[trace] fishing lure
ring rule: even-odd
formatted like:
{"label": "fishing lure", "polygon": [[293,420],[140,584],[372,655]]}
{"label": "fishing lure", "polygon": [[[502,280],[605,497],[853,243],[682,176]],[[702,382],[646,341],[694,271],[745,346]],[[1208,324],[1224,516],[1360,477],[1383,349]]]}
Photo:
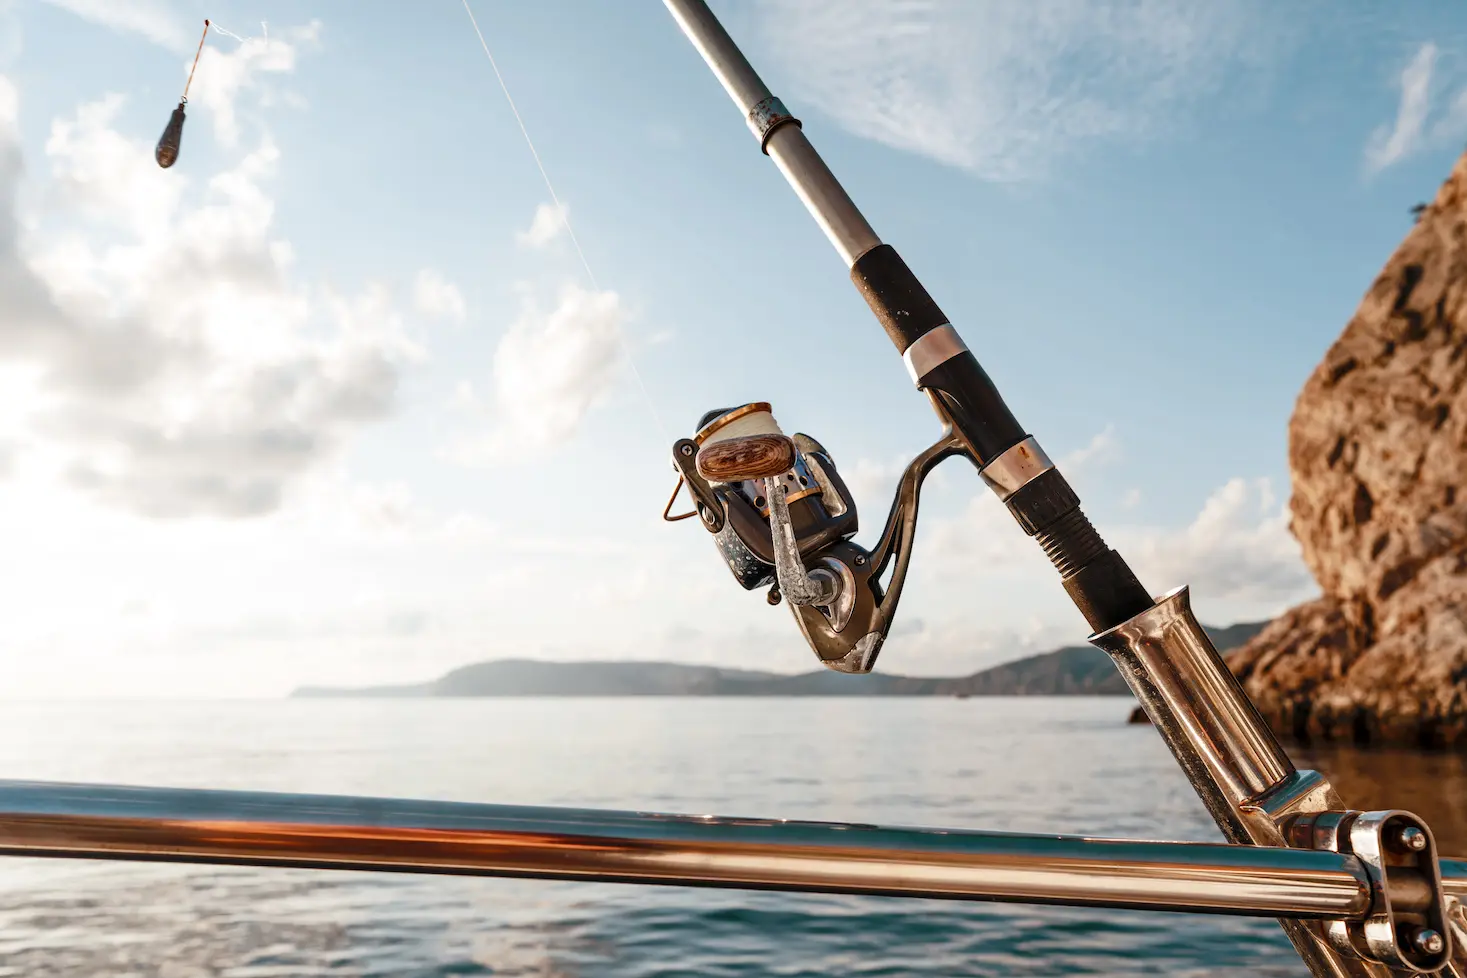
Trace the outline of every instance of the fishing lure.
{"label": "fishing lure", "polygon": [[206,19],[204,23],[204,29],[189,76],[178,106],[174,109],[155,150],[155,159],[159,166],[165,169],[171,167],[176,161],[180,152],[182,132],[186,116],[185,108],[187,101],[187,96],[210,26],[210,21]]}

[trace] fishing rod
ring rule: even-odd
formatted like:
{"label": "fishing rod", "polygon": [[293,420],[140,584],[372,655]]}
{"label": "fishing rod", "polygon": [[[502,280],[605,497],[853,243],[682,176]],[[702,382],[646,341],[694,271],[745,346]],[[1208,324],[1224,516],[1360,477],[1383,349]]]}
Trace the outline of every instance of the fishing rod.
{"label": "fishing rod", "polygon": [[[805,434],[784,435],[766,401],[707,413],[694,434],[673,444],[672,465],[694,499],[694,510],[667,520],[699,515],[741,587],[768,587],[771,605],[786,599],[819,661],[838,672],[869,673],[888,633],[909,565],[922,481],[937,463],[956,454],[965,457],[1054,565],[1065,591],[1094,631],[1088,641],[1110,654],[1228,841],[1236,844],[1340,848],[1339,821],[1354,819],[1327,780],[1317,772],[1297,770],[1196,619],[1185,586],[1154,599],[1119,554],[1107,545],[1082,511],[1079,498],[1034,437],[1020,424],[959,332],[894,248],[879,237],[810,142],[799,119],[772,93],[703,0],[664,0],[665,5],[740,111],[764,154],[771,158],[847,266],[852,281],[901,355],[916,388],[927,395],[942,427],[942,437],[907,466],[874,551],[856,546],[857,508],[825,447]],[[1444,919],[1445,897],[1437,910],[1423,918],[1321,928],[1293,918],[1279,921],[1311,971],[1317,976],[1384,975],[1390,967],[1434,972],[1452,958],[1451,934],[1430,921]],[[1301,817],[1334,829],[1290,833]]]}

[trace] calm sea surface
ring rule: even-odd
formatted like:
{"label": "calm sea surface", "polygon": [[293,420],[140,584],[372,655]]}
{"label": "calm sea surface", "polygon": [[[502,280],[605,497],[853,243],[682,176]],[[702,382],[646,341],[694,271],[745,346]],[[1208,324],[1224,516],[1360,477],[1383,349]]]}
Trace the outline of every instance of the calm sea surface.
{"label": "calm sea surface", "polygon": [[[1119,699],[777,699],[773,698],[60,704],[8,703],[0,713],[0,777],[364,794],[1212,841],[1216,832],[1152,729],[1123,724],[1130,701]],[[0,977],[303,978],[310,976],[632,976],[1303,975],[1275,923],[1224,918],[617,885],[29,860],[0,861]],[[1324,769],[1356,807],[1406,807],[1430,819],[1448,854],[1467,853],[1467,761],[1461,756],[1297,752],[1295,762]]]}

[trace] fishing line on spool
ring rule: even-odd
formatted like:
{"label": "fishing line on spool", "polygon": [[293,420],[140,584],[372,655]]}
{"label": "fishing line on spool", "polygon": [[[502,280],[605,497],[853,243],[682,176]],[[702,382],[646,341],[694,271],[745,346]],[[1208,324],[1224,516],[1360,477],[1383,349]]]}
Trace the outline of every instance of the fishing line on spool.
{"label": "fishing line on spool", "polygon": [[[548,190],[553,203],[593,290],[599,293],[601,289],[570,222],[567,210],[562,204],[507,86],[474,15],[468,0],[461,0],[486,56]],[[647,407],[661,431],[664,441],[670,441],[670,435],[657,409],[622,330],[618,329],[617,336]]]}

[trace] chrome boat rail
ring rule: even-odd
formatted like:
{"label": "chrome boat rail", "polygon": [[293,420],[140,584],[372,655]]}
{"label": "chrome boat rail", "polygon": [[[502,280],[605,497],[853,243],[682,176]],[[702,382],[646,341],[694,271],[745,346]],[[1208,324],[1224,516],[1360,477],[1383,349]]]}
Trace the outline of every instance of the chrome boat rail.
{"label": "chrome boat rail", "polygon": [[[1331,851],[875,826],[864,824],[590,810],[364,797],[30,782],[0,782],[0,853],[15,856],[112,859],[763,889],[1335,920],[1366,920],[1373,906],[1372,875],[1360,857]],[[1442,863],[1447,892],[1467,898],[1467,862]],[[1421,888],[1402,888],[1405,902],[1424,903]]]}

